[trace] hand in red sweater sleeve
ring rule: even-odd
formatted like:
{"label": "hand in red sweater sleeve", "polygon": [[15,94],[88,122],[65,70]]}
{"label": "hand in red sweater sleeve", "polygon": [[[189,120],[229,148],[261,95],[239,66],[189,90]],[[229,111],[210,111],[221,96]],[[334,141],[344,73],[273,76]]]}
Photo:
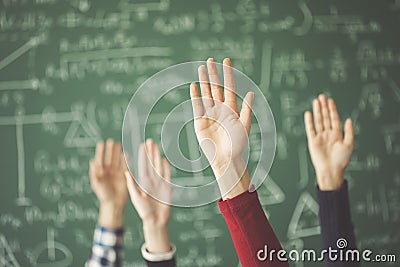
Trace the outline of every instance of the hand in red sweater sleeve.
{"label": "hand in red sweater sleeve", "polygon": [[207,60],[207,66],[200,66],[198,71],[201,93],[201,97],[196,83],[191,83],[190,92],[193,110],[195,132],[202,150],[210,163],[219,187],[223,201],[219,202],[220,208],[230,230],[235,247],[243,267],[272,266],[288,266],[288,262],[281,262],[276,259],[272,261],[268,259],[264,261],[257,259],[257,253],[266,246],[270,249],[281,250],[279,242],[263,211],[256,192],[248,193],[250,180],[246,164],[242,156],[247,144],[251,126],[252,103],[254,96],[254,92],[248,92],[243,99],[240,111],[237,105],[234,78],[230,59],[225,59],[223,63],[224,91],[222,88],[214,60],[211,58]]}
{"label": "hand in red sweater sleeve", "polygon": [[[290,266],[286,260],[279,260],[279,258],[285,258],[283,254],[279,255],[278,251],[282,250],[280,243],[266,217],[258,198],[257,191],[251,193],[247,191],[235,197],[224,201],[220,200],[218,204],[221,212],[225,219],[233,240],[234,245],[241,263],[243,267],[272,266]],[[268,256],[264,261],[265,253],[265,246],[267,246],[267,251],[272,254],[272,261]]]}

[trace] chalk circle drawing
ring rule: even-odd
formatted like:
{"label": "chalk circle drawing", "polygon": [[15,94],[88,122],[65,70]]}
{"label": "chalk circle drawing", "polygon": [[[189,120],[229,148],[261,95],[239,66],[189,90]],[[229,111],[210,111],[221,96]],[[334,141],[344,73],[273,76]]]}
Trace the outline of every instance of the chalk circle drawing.
{"label": "chalk circle drawing", "polygon": [[65,267],[70,266],[73,260],[73,256],[70,250],[63,244],[55,241],[55,231],[51,228],[47,228],[47,241],[39,244],[33,252],[33,265],[39,267]]}
{"label": "chalk circle drawing", "polygon": [[[154,109],[162,101],[164,96],[174,90],[184,90],[185,95],[189,96],[189,83],[194,82],[199,82],[197,69],[202,65],[207,65],[202,61],[194,61],[174,65],[157,73],[145,81],[135,92],[130,101],[125,113],[122,130],[122,139],[124,154],[129,161],[127,161],[129,170],[142,190],[161,202],[180,207],[194,207],[208,204],[222,197],[215,179],[206,184],[191,186],[171,183],[160,177],[158,182],[163,186],[172,187],[172,198],[149,190],[142,184],[138,176],[137,166],[138,158],[137,154],[139,146],[149,136],[146,127]],[[234,78],[237,97],[240,103],[247,92],[254,91],[254,96],[252,113],[258,123],[260,139],[269,141],[262,144],[258,159],[255,163],[251,182],[254,186],[250,190],[256,190],[267,177],[275,154],[276,144],[276,130],[273,115],[266,98],[256,84],[248,76],[232,67],[232,73]],[[188,159],[180,149],[179,136],[187,124],[193,121],[191,101],[189,98],[177,105],[168,113],[163,122],[160,147],[165,156],[173,167],[182,171],[189,172],[194,176],[207,168],[209,164],[203,153],[191,153]],[[249,158],[249,143],[242,154],[246,164]],[[216,62],[217,69],[222,82],[223,65]],[[240,177],[229,182],[228,188],[232,188],[239,181]],[[215,100],[214,105],[221,105],[222,109],[228,107]],[[148,103],[148,96],[152,96],[154,103]],[[185,115],[178,126],[177,119]],[[176,139],[171,141],[171,135]],[[197,144],[197,139],[191,142]],[[224,122],[219,122],[224,127]],[[194,128],[189,130],[194,132]]]}

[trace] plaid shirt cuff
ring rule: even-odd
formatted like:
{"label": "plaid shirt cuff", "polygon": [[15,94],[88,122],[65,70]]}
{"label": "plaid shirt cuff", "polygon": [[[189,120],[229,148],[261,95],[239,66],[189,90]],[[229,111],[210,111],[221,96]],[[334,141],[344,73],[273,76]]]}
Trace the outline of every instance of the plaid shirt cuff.
{"label": "plaid shirt cuff", "polygon": [[93,245],[90,257],[85,266],[88,267],[118,267],[122,265],[123,232],[123,228],[115,229],[107,228],[97,225],[95,230],[94,235]]}

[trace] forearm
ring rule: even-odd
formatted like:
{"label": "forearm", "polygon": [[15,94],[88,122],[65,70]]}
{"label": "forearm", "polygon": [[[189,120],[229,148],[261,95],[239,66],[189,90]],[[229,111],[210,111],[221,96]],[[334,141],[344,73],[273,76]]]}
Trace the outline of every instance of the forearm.
{"label": "forearm", "polygon": [[125,210],[124,206],[118,205],[111,203],[101,203],[100,206],[99,211],[98,224],[103,227],[108,228],[119,228],[123,227],[124,221],[124,210]]}
{"label": "forearm", "polygon": [[319,188],[323,191],[330,191],[339,189],[342,185],[344,181],[344,169],[334,169],[332,170],[328,169],[329,170],[320,169],[322,170],[316,169],[316,173],[317,181]]}
{"label": "forearm", "polygon": [[[319,214],[323,244],[324,249],[328,249],[330,247],[337,250],[337,243],[339,239],[345,239],[348,245],[344,249],[356,249],[356,243],[353,225],[351,219],[351,214],[349,200],[348,190],[346,181],[344,181],[342,185],[336,190],[324,191],[317,187],[317,194],[319,205]],[[328,262],[328,266],[359,266],[359,262],[343,262],[338,261],[334,262]]]}
{"label": "forearm", "polygon": [[143,222],[143,229],[144,237],[146,245],[146,249],[151,253],[163,253],[167,252],[171,250],[171,245],[168,232],[168,228],[167,225],[157,225],[156,223],[150,222]]}
{"label": "forearm", "polygon": [[118,267],[122,265],[122,258],[123,234],[124,211],[124,207],[110,203],[101,203],[99,209],[98,224],[95,230],[92,250],[89,258],[85,265],[86,267],[97,266],[109,266]]}
{"label": "forearm", "polygon": [[[258,198],[257,192],[245,192],[233,198],[218,203],[221,212],[225,219],[232,237],[233,242],[238,256],[243,267],[274,266],[288,266],[288,262],[284,260],[284,255],[280,260],[277,256],[278,251],[282,249],[280,243],[266,217]],[[268,257],[263,260],[264,252],[261,253],[260,258],[257,256],[260,250],[264,251],[266,245],[269,251],[275,250],[272,261]]]}
{"label": "forearm", "polygon": [[90,256],[85,265],[85,267],[117,267],[122,266],[122,262],[123,258],[122,254],[123,244],[123,228],[107,228],[97,225],[94,234],[93,242],[93,246],[91,251]]}
{"label": "forearm", "polygon": [[287,261],[280,261],[275,256],[272,261],[268,259],[264,261],[257,258],[257,253],[266,246],[271,250],[277,251],[282,249],[280,243],[266,217],[258,198],[257,192],[249,193],[250,179],[244,160],[241,157],[222,164],[221,161],[217,161],[211,166],[216,177],[221,193],[223,201],[218,202],[219,207],[225,219],[232,237],[233,242],[240,261],[243,267],[252,266],[288,266]]}
{"label": "forearm", "polygon": [[240,157],[241,158],[234,159],[228,162],[224,163],[216,163],[212,164],[212,168],[218,184],[221,194],[223,200],[234,198],[244,192],[248,191],[250,183],[250,178],[244,160]]}
{"label": "forearm", "polygon": [[148,267],[176,267],[175,256],[176,247],[170,243],[167,225],[159,225],[154,222],[143,222],[143,228],[145,243],[142,247],[142,255],[146,262]]}

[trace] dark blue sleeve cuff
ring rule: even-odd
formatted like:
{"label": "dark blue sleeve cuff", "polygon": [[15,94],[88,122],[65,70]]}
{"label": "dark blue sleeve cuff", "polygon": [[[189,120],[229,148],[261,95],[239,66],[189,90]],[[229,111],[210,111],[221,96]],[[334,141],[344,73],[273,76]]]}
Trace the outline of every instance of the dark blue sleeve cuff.
{"label": "dark blue sleeve cuff", "polygon": [[[324,249],[329,249],[329,247],[336,249],[338,248],[337,244],[339,239],[345,239],[347,243],[345,250],[352,249],[356,249],[356,242],[353,225],[351,219],[350,205],[347,180],[342,185],[339,189],[330,191],[321,191],[318,187],[316,188],[319,205],[319,216],[321,228],[321,233]],[[355,261],[355,262],[328,261],[326,262],[328,267],[350,266],[359,266],[359,262]]]}

